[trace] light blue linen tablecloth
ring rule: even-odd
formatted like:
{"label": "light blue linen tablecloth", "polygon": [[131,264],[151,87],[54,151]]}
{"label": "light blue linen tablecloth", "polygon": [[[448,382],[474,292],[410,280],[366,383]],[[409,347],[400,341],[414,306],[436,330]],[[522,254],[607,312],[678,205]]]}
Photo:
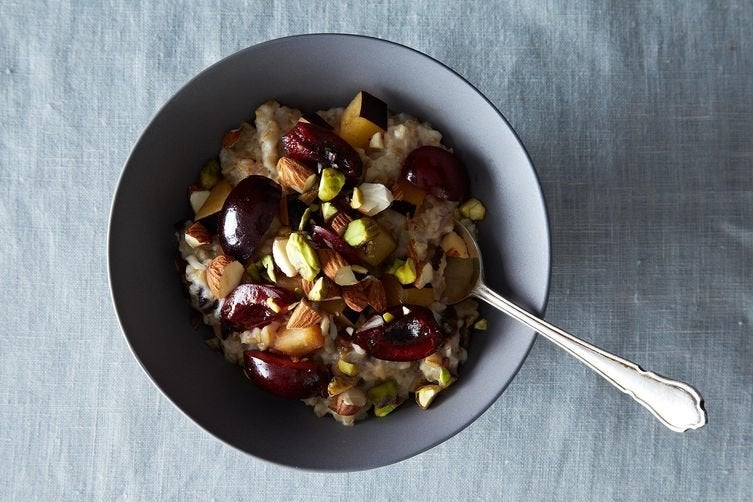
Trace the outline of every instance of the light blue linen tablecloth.
{"label": "light blue linen tablecloth", "polygon": [[[308,2],[62,2],[4,0],[0,6],[0,221],[3,262],[0,283],[0,500],[287,500],[748,500],[753,492],[753,292],[753,4],[748,0],[724,2],[684,1],[460,2],[456,1]],[[114,316],[107,285],[105,238],[111,198],[124,158],[151,116],[183,83],[211,63],[246,46],[285,35],[326,31],[356,32],[395,40],[435,56],[467,77],[505,113],[524,141],[540,174],[550,212],[554,255],[549,320],[649,368],[696,385],[706,398],[711,423],[702,430],[681,435],[669,432],[638,406],[542,339],[538,341],[519,375],[499,401],[470,428],[435,449],[393,466],[355,474],[302,473],[258,461],[227,447],[195,426],[158,393],[130,354]]]}

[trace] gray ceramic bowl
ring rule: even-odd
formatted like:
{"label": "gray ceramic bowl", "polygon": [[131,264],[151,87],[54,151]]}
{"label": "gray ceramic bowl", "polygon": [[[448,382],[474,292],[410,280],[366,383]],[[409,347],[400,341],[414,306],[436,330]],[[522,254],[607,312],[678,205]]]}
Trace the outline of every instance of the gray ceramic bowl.
{"label": "gray ceramic bowl", "polygon": [[254,388],[239,369],[205,347],[201,336],[192,330],[174,265],[175,247],[172,224],[189,216],[185,188],[193,181],[201,162],[216,155],[222,133],[248,118],[257,105],[271,98],[306,111],[345,105],[360,88],[384,99],[392,110],[407,112],[428,121],[445,134],[445,143],[454,147],[469,169],[473,193],[486,203],[488,216],[480,228],[488,282],[532,309],[542,311],[547,297],[550,266],[548,224],[543,198],[532,164],[513,130],[493,105],[462,77],[424,54],[390,42],[358,36],[324,34],[278,39],[245,49],[213,65],[191,80],[158,112],[139,139],[125,165],[113,202],[109,233],[109,266],[111,290],[119,321],[134,355],[158,388],[194,422],[224,442],[257,457],[287,466],[322,471],[354,471],[382,466],[413,456],[450,438],[471,423],[497,399],[518,371],[534,340],[534,332],[487,308],[490,330],[475,337],[460,380],[426,412],[409,403],[384,419],[372,418],[348,428],[329,418],[317,419],[310,408],[297,401],[282,400]]}

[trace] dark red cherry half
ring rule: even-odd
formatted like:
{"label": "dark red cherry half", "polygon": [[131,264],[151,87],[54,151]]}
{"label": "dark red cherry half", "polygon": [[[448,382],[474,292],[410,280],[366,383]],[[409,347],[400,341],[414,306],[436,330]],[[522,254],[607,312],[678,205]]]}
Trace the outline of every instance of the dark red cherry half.
{"label": "dark red cherry half", "polygon": [[246,373],[255,385],[277,396],[290,399],[301,399],[327,395],[327,388],[330,378],[329,370],[310,361],[293,361],[286,356],[254,350],[244,352],[244,365]]}
{"label": "dark red cherry half", "polygon": [[294,293],[282,288],[262,284],[248,283],[240,285],[230,292],[224,301],[220,311],[220,319],[223,326],[238,330],[247,330],[266,325],[287,312],[290,305],[298,301]]}
{"label": "dark red cherry half", "polygon": [[274,218],[279,212],[280,200],[282,192],[280,186],[272,180],[266,177],[253,175],[242,180],[229,194],[218,217],[217,224],[217,230],[221,246],[224,253],[244,263],[248,261],[270,226]]}
{"label": "dark red cherry half", "polygon": [[[379,322],[382,317],[378,315],[371,318],[357,331],[353,334],[352,341],[362,347],[368,353],[376,358],[393,361],[412,361],[424,358],[435,352],[441,343],[442,337],[440,329],[432,313],[428,308],[412,305],[391,307],[388,311],[395,318],[389,322]],[[404,315],[403,307],[410,311]]]}
{"label": "dark red cherry half", "polygon": [[456,156],[443,148],[432,146],[422,146],[412,151],[405,160],[401,174],[403,178],[417,187],[438,198],[451,201],[459,201],[465,199],[469,186],[469,180],[467,172],[464,166]]}
{"label": "dark red cherry half", "polygon": [[328,167],[340,170],[350,182],[354,182],[360,179],[363,169],[363,165],[359,155],[352,146],[332,131],[308,122],[298,122],[294,128],[281,138],[285,156],[312,166],[319,164],[323,167]]}

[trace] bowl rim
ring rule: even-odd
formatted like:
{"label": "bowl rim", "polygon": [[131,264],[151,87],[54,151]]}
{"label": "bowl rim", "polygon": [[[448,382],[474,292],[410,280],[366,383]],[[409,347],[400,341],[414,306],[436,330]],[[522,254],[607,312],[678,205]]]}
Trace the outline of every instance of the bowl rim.
{"label": "bowl rim", "polygon": [[471,89],[502,119],[524,154],[538,188],[539,201],[543,210],[546,244],[544,251],[546,255],[546,274],[542,300],[534,311],[543,317],[548,304],[550,292],[552,265],[551,223],[540,177],[528,151],[517,132],[504,115],[474,84],[448,65],[421,51],[395,41],[368,35],[332,32],[317,32],[279,37],[254,44],[222,57],[210,65],[204,68],[184,83],[150,116],[130,150],[121,168],[113,193],[109,211],[106,237],[108,286],[111,302],[123,337],[132,355],[151,382],[168,401],[196,426],[224,444],[258,461],[297,471],[312,472],[355,472],[381,468],[401,462],[425,452],[452,438],[468,428],[496,402],[515,378],[528,357],[539,334],[534,332],[523,356],[512,370],[512,378],[502,386],[488,405],[480,409],[467,421],[460,425],[448,435],[434,441],[422,448],[378,465],[368,465],[350,469],[318,468],[291,465],[251,453],[225,440],[192,418],[190,414],[171,398],[157,381],[136,352],[126,331],[123,320],[125,314],[119,306],[113,278],[113,257],[114,249],[112,241],[114,211],[122,194],[121,189],[126,172],[136,151],[140,146],[154,121],[176,100],[178,95],[216,67],[233,58],[239,58],[249,51],[298,39],[326,37],[349,39],[363,39],[398,47],[439,65]]}

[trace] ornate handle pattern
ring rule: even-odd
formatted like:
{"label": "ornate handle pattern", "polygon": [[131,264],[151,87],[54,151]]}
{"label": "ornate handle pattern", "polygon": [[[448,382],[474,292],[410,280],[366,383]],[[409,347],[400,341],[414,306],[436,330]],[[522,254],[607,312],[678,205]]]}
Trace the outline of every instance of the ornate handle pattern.
{"label": "ornate handle pattern", "polygon": [[662,377],[642,369],[637,365],[583,341],[529,313],[498,294],[480,282],[473,291],[473,295],[535,330],[580,360],[620,390],[630,396],[654,414],[666,426],[677,433],[699,428],[707,424],[707,416],[703,406],[703,399],[697,391],[687,384]]}

